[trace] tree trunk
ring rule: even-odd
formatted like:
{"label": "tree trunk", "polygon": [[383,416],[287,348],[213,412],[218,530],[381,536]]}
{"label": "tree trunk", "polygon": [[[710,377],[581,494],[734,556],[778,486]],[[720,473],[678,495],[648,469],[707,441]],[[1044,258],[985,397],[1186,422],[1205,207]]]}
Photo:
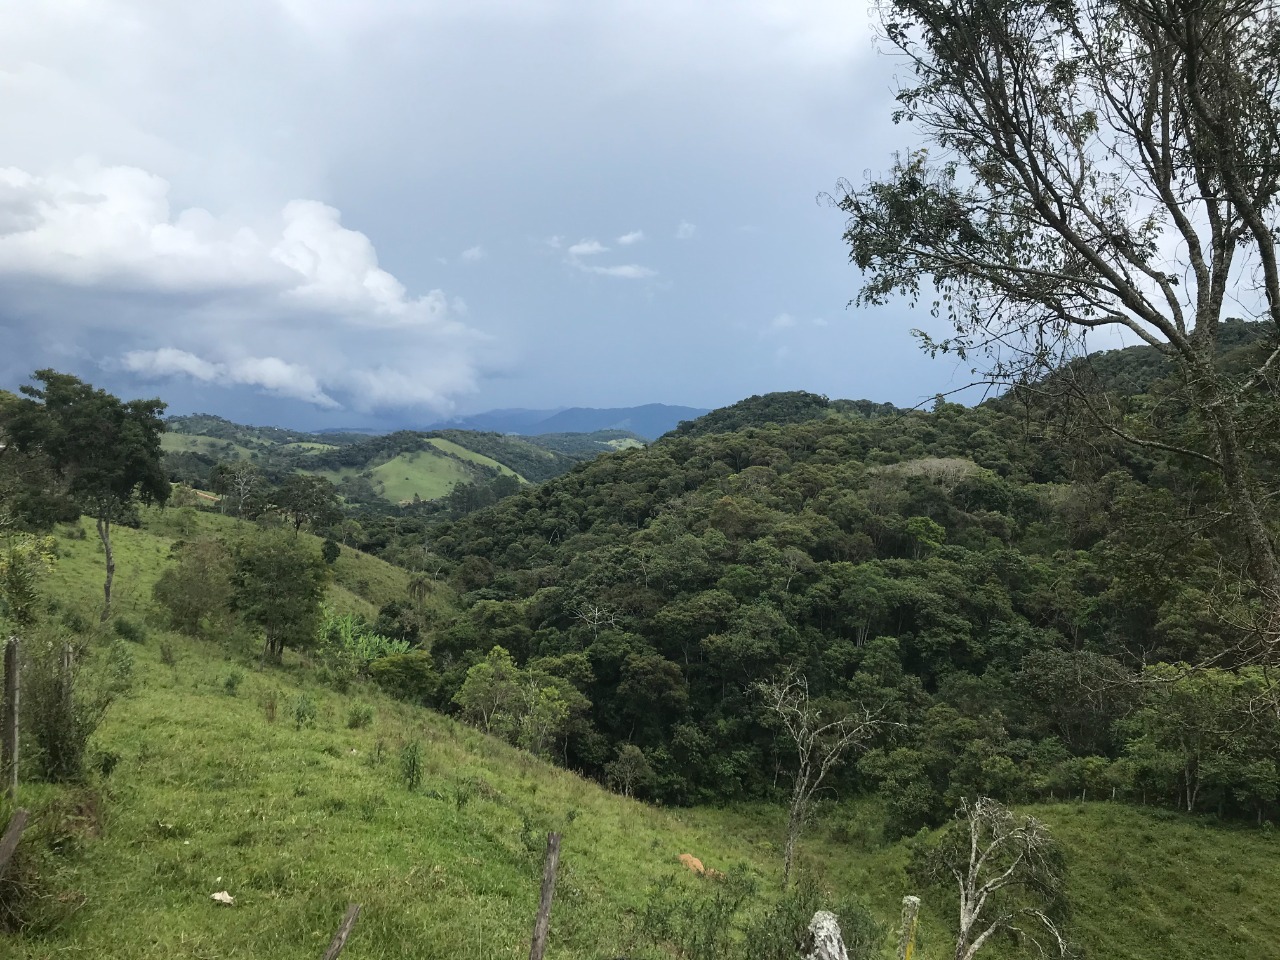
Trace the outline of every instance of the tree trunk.
{"label": "tree trunk", "polygon": [[804,806],[803,800],[795,798],[792,804],[789,816],[784,852],[784,866],[783,889],[787,890],[794,859],[795,849],[797,844],[803,820]]}
{"label": "tree trunk", "polygon": [[18,777],[19,753],[19,689],[19,639],[10,636],[5,646],[4,659],[4,687],[2,695],[3,709],[0,723],[0,791],[11,801],[16,800]]}
{"label": "tree trunk", "polygon": [[100,618],[101,622],[106,622],[110,615],[112,584],[115,570],[115,566],[110,537],[110,520],[100,516],[97,519],[97,529],[104,548],[106,561],[106,575],[104,583],[104,607]]}
{"label": "tree trunk", "polygon": [[1240,446],[1237,424],[1227,402],[1220,401],[1215,404],[1205,404],[1205,408],[1212,421],[1224,485],[1236,527],[1247,547],[1249,570],[1263,596],[1269,619],[1266,628],[1267,634],[1274,634],[1280,624],[1280,562],[1277,558],[1275,545],[1260,514]]}

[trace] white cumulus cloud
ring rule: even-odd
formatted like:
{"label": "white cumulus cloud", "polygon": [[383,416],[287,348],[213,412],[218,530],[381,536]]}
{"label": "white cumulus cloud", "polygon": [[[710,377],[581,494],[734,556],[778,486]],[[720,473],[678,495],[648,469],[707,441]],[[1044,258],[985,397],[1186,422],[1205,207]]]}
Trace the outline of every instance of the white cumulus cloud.
{"label": "white cumulus cloud", "polygon": [[[364,410],[419,405],[447,411],[456,395],[473,389],[483,337],[462,322],[465,304],[437,289],[413,296],[395,276],[380,267],[372,240],[342,225],[340,211],[314,200],[293,200],[276,212],[252,217],[215,214],[199,208],[171,210],[167,181],[142,169],[83,161],[62,172],[41,175],[14,168],[0,168],[0,293],[8,294],[10,321],[38,336],[66,323],[85,343],[111,342],[125,369],[152,377],[183,377],[206,383],[247,386],[332,409],[341,406]],[[52,290],[61,312],[43,306]],[[68,298],[78,305],[74,318],[65,316]]]}
{"label": "white cumulus cloud", "polygon": [[573,257],[592,256],[607,252],[609,248],[603,245],[598,241],[594,239],[587,239],[579,242],[569,247],[568,250],[569,255]]}
{"label": "white cumulus cloud", "polygon": [[486,258],[488,254],[482,245],[476,245],[462,251],[460,257],[463,261],[474,262],[482,260]]}
{"label": "white cumulus cloud", "polygon": [[645,239],[645,235],[643,230],[634,230],[618,237],[616,241],[619,245],[626,246],[637,243]]}
{"label": "white cumulus cloud", "polygon": [[675,235],[676,239],[681,240],[688,240],[694,237],[697,229],[696,225],[686,221],[681,221],[676,230]]}
{"label": "white cumulus cloud", "polygon": [[626,279],[643,279],[656,276],[656,271],[637,264],[625,264],[612,266],[590,265],[583,267],[590,272],[598,275]]}

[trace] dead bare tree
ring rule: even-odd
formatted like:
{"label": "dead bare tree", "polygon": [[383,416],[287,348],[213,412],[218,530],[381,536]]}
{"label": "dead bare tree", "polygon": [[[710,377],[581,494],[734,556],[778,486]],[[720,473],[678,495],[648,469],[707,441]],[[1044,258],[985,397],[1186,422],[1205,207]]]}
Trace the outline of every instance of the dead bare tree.
{"label": "dead bare tree", "polygon": [[928,883],[954,883],[959,895],[958,932],[954,960],[971,960],[997,934],[1012,934],[1042,957],[1069,957],[1072,951],[1059,925],[1064,906],[1064,861],[1060,850],[1043,823],[1030,816],[1019,816],[994,799],[980,798],[973,801],[962,800],[955,821],[937,845],[918,857],[911,870],[916,879]]}
{"label": "dead bare tree", "polygon": [[767,708],[779,721],[796,751],[797,765],[791,794],[784,852],[783,888],[788,887],[796,848],[807,817],[812,799],[828,774],[848,753],[866,741],[880,723],[872,711],[862,708],[826,721],[811,697],[807,678],[800,674],[788,673],[778,680],[759,682],[756,690]]}

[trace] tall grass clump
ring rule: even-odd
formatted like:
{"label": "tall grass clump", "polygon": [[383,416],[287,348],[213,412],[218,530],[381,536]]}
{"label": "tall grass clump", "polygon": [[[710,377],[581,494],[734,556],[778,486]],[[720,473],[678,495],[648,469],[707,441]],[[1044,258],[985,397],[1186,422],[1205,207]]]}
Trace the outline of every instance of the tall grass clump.
{"label": "tall grass clump", "polygon": [[400,752],[400,770],[402,779],[409,791],[416,791],[422,782],[424,767],[423,755],[421,742],[415,739],[404,744]]}

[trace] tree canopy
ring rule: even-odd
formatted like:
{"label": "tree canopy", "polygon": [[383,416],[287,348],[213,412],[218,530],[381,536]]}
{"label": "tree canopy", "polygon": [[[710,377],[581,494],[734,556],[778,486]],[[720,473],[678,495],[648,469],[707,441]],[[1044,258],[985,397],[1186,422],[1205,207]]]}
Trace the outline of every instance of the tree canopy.
{"label": "tree canopy", "polygon": [[[856,302],[879,305],[892,296],[927,297],[954,329],[946,339],[923,338],[928,349],[984,357],[984,377],[1043,387],[1042,376],[1082,350],[1086,333],[1107,328],[1123,330],[1167,357],[1178,373],[1171,393],[1192,412],[1169,436],[1156,409],[1114,409],[1078,389],[1071,395],[1101,427],[1139,446],[1173,449],[1215,472],[1235,533],[1248,549],[1231,557],[1243,563],[1265,601],[1258,631],[1266,640],[1257,653],[1268,660],[1280,622],[1280,565],[1262,487],[1270,480],[1269,453],[1252,441],[1261,423],[1273,421],[1280,354],[1280,274],[1275,235],[1280,187],[1280,11],[1257,0],[1093,0],[1066,4],[1044,0],[891,0],[882,6],[882,37],[900,58],[904,75],[894,119],[913,125],[924,142],[899,155],[885,175],[842,185],[836,202],[849,216],[845,238],[865,280]],[[1263,322],[1263,347],[1238,374],[1224,370],[1219,347],[1228,309]]]}
{"label": "tree canopy", "polygon": [[111,524],[129,520],[133,506],[138,502],[165,504],[172,490],[161,465],[162,414],[167,406],[158,399],[124,401],[69,374],[43,369],[32,375],[37,384],[20,387],[23,396],[6,416],[6,432],[18,452],[44,457],[74,503],[94,519],[105,550],[106,573],[102,619],[109,615],[114,564],[110,534]]}

